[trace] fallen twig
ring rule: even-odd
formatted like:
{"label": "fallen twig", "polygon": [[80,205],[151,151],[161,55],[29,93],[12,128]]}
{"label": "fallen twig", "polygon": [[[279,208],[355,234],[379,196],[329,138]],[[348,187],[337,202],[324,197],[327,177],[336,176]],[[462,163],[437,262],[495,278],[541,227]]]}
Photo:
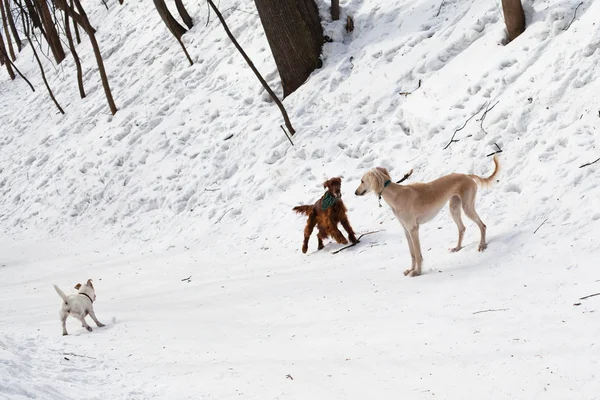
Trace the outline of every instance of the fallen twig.
{"label": "fallen twig", "polygon": [[455,130],[450,140],[447,145],[443,148],[444,150],[448,148],[451,144],[459,141],[460,140],[455,140],[454,138],[457,132],[463,129],[464,129],[468,122],[480,112],[488,103],[486,101],[477,111],[477,112],[467,119],[463,125],[459,128]]}
{"label": "fallen twig", "polygon": [[235,135],[231,134],[229,135],[222,140],[226,141],[230,139],[234,137],[233,136]]}
{"label": "fallen twig", "polygon": [[417,89],[416,87],[413,91],[407,92],[400,92],[399,95],[403,95],[406,96],[413,93],[415,91],[420,88],[421,84],[421,79],[419,79]]}
{"label": "fallen twig", "polygon": [[487,155],[486,157],[489,157],[499,153],[502,153],[503,151],[496,142],[495,144],[494,142],[494,144],[498,150]]}
{"label": "fallen twig", "polygon": [[577,6],[574,12],[574,15],[572,19],[568,25],[565,29],[565,31],[569,29],[571,25],[574,21],[575,20],[577,11],[582,4],[583,6],[583,2],[582,0]]}
{"label": "fallen twig", "polygon": [[290,142],[293,147],[294,145],[294,144],[291,138],[288,133],[282,125],[280,125],[281,129],[285,132],[284,133]]}
{"label": "fallen twig", "polygon": [[482,131],[486,134],[487,134],[487,131],[483,128],[483,124],[484,120],[486,117],[488,112],[492,110],[498,103],[498,101],[491,107],[489,107],[489,102],[480,120],[480,127]]}
{"label": "fallen twig", "polygon": [[440,12],[445,0],[442,0],[439,7],[438,11],[436,15],[436,17],[439,16]]}
{"label": "fallen twig", "polygon": [[545,223],[546,221],[547,223],[548,218],[546,218],[535,230],[533,233],[534,235]]}
{"label": "fallen twig", "polygon": [[581,165],[579,168],[583,168],[584,167],[589,166],[599,161],[600,161],[600,158],[597,159],[591,162]]}
{"label": "fallen twig", "polygon": [[221,217],[212,225],[214,225],[218,224],[229,211],[233,210],[233,208],[229,208],[229,209],[225,211]]}
{"label": "fallen twig", "polygon": [[362,234],[358,237],[356,242],[337,250],[331,253],[332,254],[336,254],[343,250],[354,246],[359,243],[360,243],[360,240],[363,236],[375,233],[381,232],[383,230],[376,230],[378,231],[373,231],[367,232]]}
{"label": "fallen twig", "polygon": [[598,296],[600,295],[600,291],[599,293],[596,293],[582,297],[581,296],[580,300],[584,300],[589,298],[591,297]]}
{"label": "fallen twig", "polygon": [[63,357],[64,356],[68,355],[73,356],[85,358],[96,359],[96,358],[88,356],[76,354],[77,353],[63,353]]}
{"label": "fallen twig", "polygon": [[292,378],[291,374],[287,374],[286,377],[288,379],[293,380],[293,376]]}
{"label": "fallen twig", "polygon": [[187,281],[188,283],[191,282],[191,277],[193,276],[189,276],[189,277],[183,279],[180,281]]}
{"label": "fallen twig", "polygon": [[395,182],[398,184],[401,183],[407,179],[412,175],[413,171],[413,169],[410,170],[410,171],[403,176],[403,178]]}
{"label": "fallen twig", "polygon": [[508,309],[506,308],[502,308],[504,309],[492,309],[484,310],[473,312],[473,315],[476,314],[490,312],[507,311]]}
{"label": "fallen twig", "polygon": [[206,188],[203,190],[210,192],[215,192],[220,190],[220,188],[211,189],[207,188]]}

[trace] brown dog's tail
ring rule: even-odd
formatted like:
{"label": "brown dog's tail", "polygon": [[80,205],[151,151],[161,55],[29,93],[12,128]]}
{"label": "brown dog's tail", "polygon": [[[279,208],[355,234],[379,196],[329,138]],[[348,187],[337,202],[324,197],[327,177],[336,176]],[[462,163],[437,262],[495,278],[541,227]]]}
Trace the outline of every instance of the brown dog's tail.
{"label": "brown dog's tail", "polygon": [[475,180],[478,184],[485,187],[485,186],[489,186],[493,181],[500,169],[500,165],[498,160],[497,155],[494,155],[493,160],[495,167],[493,172],[490,176],[486,177],[481,177],[477,175],[471,174],[467,175],[470,177]]}
{"label": "brown dog's tail", "polygon": [[312,211],[313,207],[312,205],[300,205],[302,206],[297,206],[293,208],[293,211],[300,214],[310,215]]}

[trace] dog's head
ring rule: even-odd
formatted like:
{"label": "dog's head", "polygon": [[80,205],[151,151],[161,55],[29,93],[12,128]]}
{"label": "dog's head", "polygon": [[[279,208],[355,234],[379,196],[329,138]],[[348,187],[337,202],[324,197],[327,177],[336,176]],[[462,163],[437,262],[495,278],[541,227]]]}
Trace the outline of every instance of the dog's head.
{"label": "dog's head", "polygon": [[355,195],[362,196],[369,192],[373,192],[377,194],[381,193],[384,187],[386,181],[391,179],[390,175],[386,168],[380,167],[376,167],[364,174],[362,178],[359,187],[355,190]]}
{"label": "dog's head", "polygon": [[337,198],[341,198],[342,195],[341,190],[341,177],[335,177],[328,180],[323,183],[324,188],[328,190],[333,197]]}
{"label": "dog's head", "polygon": [[79,283],[74,287],[78,292],[79,293],[83,293],[87,295],[94,301],[96,300],[95,290],[91,279],[88,279],[86,283],[82,285],[83,284]]}

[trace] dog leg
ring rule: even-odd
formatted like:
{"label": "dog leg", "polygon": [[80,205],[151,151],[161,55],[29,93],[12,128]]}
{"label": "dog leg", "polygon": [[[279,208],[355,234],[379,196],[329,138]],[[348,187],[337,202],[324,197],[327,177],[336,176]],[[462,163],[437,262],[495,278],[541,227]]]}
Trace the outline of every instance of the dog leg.
{"label": "dog leg", "polygon": [[80,320],[82,323],[82,327],[83,327],[89,331],[90,331],[91,333],[92,329],[87,323],[84,316],[82,316],[81,315]]}
{"label": "dog leg", "polygon": [[66,329],[66,322],[68,315],[69,314],[61,311],[59,315],[62,326],[62,334],[63,336],[68,335],[68,333]]}
{"label": "dog leg", "polygon": [[306,253],[308,249],[308,243],[313,230],[317,222],[316,215],[313,213],[311,213],[308,218],[306,228],[305,226],[304,235],[304,239],[302,249],[302,253]]}
{"label": "dog leg", "polygon": [[331,233],[332,233],[332,237],[339,243],[342,244],[346,244],[349,242],[348,241],[337,227],[338,226],[334,226]]}
{"label": "dog leg", "polygon": [[421,273],[423,257],[422,256],[419,235],[419,226],[420,225],[416,224],[408,230],[411,238],[416,261],[415,266],[407,275],[413,277],[420,275]]}
{"label": "dog leg", "polygon": [[409,232],[405,227],[404,229],[410,253],[411,259],[411,268],[404,271],[404,276],[408,275],[411,271],[415,269],[416,261],[415,255],[413,247],[413,243]]}
{"label": "dog leg", "polygon": [[450,200],[449,204],[450,210],[451,215],[458,228],[458,242],[456,247],[450,249],[451,252],[457,252],[461,250],[464,233],[466,229],[462,221],[461,216],[461,206],[462,202],[459,196],[453,196]]}
{"label": "dog leg", "polygon": [[318,241],[318,250],[322,250],[324,247],[324,245],[323,240],[327,238],[328,236],[327,232],[320,227],[319,226],[319,231],[317,235]]}
{"label": "dog leg", "polygon": [[357,243],[357,239],[353,230],[347,218],[343,218],[340,222],[348,234],[348,236],[349,240],[353,243]]}
{"label": "dog leg", "polygon": [[98,327],[104,327],[105,325],[103,324],[97,319],[95,314],[93,310],[89,310],[89,314],[92,319]]}
{"label": "dog leg", "polygon": [[[465,213],[465,215],[478,225],[481,234],[480,241],[478,248],[478,251],[482,252],[487,248],[486,237],[486,225],[482,222],[480,218],[476,212],[473,204],[465,205],[463,202],[463,210]],[[474,198],[473,201],[474,204]]]}

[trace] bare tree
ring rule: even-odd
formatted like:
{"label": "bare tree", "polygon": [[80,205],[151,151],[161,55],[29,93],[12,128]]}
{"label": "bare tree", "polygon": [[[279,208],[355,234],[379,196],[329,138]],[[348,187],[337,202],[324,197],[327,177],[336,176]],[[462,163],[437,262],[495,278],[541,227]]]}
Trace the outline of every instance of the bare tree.
{"label": "bare tree", "polygon": [[0,31],[0,65],[3,64],[5,65],[8,73],[11,79],[14,80],[16,76],[12,68],[12,64],[11,63],[5,47],[4,40],[2,35]]}
{"label": "bare tree", "polygon": [[35,88],[33,86],[29,81],[20,71],[13,62],[9,60],[8,56],[4,51],[4,50],[1,45],[0,48],[0,60],[4,59],[8,60],[8,62],[13,69],[13,70],[17,72],[22,79],[29,85],[33,92],[35,92]]}
{"label": "bare tree", "polygon": [[164,1],[165,0],[154,0],[155,6],[161,18],[169,30],[173,35],[179,43],[183,50],[191,66],[193,62],[184,45],[181,38],[185,32],[186,34],[186,29],[177,22],[168,9]]}
{"label": "bare tree", "polygon": [[[79,30],[77,22],[73,19],[73,26],[75,33],[77,44],[80,44],[81,42],[80,33],[79,35]],[[70,0],[70,2],[69,4],[71,9],[75,9],[74,8],[73,0]]]}
{"label": "bare tree", "polygon": [[85,98],[86,96],[84,87],[83,82],[83,74],[80,60],[74,44],[73,39],[70,28],[69,13],[65,10],[63,10],[64,16],[64,25],[65,33],[67,37],[70,50],[76,65],[77,73],[77,79],[80,98]]}
{"label": "bare tree", "polygon": [[256,5],[267,39],[275,60],[281,79],[285,98],[303,84],[313,71],[323,65],[320,56],[323,43],[323,34],[317,6],[313,0],[255,0]]}
{"label": "bare tree", "polygon": [[8,24],[7,15],[4,4],[4,0],[0,0],[0,11],[2,22],[3,28],[4,26],[4,31],[6,38],[6,42],[10,56],[10,58],[15,62],[16,58],[12,42],[11,36],[9,32],[9,28]]}
{"label": "bare tree", "polygon": [[183,0],[175,0],[176,7],[182,19],[188,28],[188,29],[192,29],[193,27],[193,22],[182,1]]}
{"label": "bare tree", "polygon": [[46,0],[34,0],[37,11],[41,18],[42,24],[46,33],[46,38],[57,64],[60,64],[65,57],[65,54],[56,28]]}
{"label": "bare tree", "polygon": [[225,30],[227,35],[238,50],[261,83],[263,87],[269,94],[280,110],[284,119],[286,126],[290,132],[290,135],[294,135],[295,131],[292,125],[284,106],[256,68],[248,56],[237,41],[227,25],[222,15],[212,0],[207,0],[209,6],[213,9]]}
{"label": "bare tree", "polygon": [[517,38],[520,34],[524,32],[525,28],[525,17],[522,5],[520,0],[502,0],[502,5],[506,27],[507,27],[509,42]]}
{"label": "bare tree", "polygon": [[11,30],[12,36],[14,39],[19,53],[22,49],[21,41],[14,19],[13,14],[10,7],[10,1],[8,0],[4,0],[7,14],[7,19]]}
{"label": "bare tree", "polygon": [[331,10],[332,20],[339,20],[340,14],[340,9],[339,0],[331,0]]}

